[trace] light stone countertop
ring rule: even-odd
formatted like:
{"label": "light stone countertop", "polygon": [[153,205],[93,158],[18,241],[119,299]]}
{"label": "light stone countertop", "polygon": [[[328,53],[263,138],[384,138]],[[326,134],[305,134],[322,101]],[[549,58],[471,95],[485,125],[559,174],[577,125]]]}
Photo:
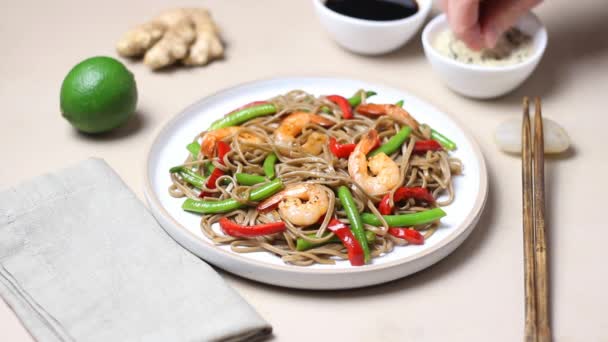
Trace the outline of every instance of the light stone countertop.
{"label": "light stone countertop", "polygon": [[[477,101],[460,97],[441,85],[423,56],[419,35],[399,51],[380,57],[363,57],[346,52],[334,44],[318,24],[309,0],[184,1],[180,3],[210,7],[228,42],[227,59],[200,68],[154,73],[139,63],[127,62],[138,83],[139,99],[137,116],[116,134],[94,139],[76,133],[59,114],[59,90],[63,78],[70,68],[82,59],[96,55],[115,56],[114,44],[126,29],[177,3],[169,1],[24,1],[4,3],[0,12],[0,156],[0,189],[92,156],[103,157],[142,199],[144,163],[150,142],[162,126],[176,113],[200,98],[242,82],[280,76],[341,76],[383,83],[410,92],[450,114],[472,131],[486,158],[490,180],[488,204],[478,226],[466,242],[443,261],[415,275],[383,285],[357,290],[322,292],[291,290],[256,283],[221,272],[225,279],[274,326],[275,341],[517,341],[522,339],[524,310],[521,211],[520,159],[500,153],[493,141],[493,130],[501,121],[519,115],[522,95],[541,95],[545,117],[553,118],[566,128],[575,145],[565,156],[547,159],[546,175],[553,331],[557,341],[608,341],[608,327],[605,309],[608,305],[606,260],[608,235],[605,200],[608,187],[608,155],[605,148],[608,100],[608,6],[599,0],[546,0],[536,11],[549,30],[549,45],[543,60],[531,78],[513,93],[495,100]],[[12,311],[0,300],[0,341],[32,341]]]}

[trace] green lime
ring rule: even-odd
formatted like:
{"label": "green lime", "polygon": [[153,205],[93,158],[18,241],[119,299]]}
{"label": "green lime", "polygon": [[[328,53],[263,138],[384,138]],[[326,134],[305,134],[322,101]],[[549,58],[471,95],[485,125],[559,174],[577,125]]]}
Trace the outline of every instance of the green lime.
{"label": "green lime", "polygon": [[62,115],[78,130],[88,133],[99,133],[111,130],[125,123],[136,108],[137,98],[136,84],[132,73],[118,60],[108,57],[92,57],[81,62],[71,69],[63,81],[60,96],[60,104]]}

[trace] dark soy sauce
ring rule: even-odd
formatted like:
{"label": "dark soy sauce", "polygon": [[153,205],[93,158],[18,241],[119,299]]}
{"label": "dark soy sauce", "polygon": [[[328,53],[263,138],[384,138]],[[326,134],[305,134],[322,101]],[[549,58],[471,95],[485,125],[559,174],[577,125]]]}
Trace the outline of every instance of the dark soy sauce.
{"label": "dark soy sauce", "polygon": [[418,5],[416,0],[327,0],[325,3],[326,7],[338,13],[348,16],[361,19],[380,21],[385,21],[402,19],[413,15],[418,12]]}

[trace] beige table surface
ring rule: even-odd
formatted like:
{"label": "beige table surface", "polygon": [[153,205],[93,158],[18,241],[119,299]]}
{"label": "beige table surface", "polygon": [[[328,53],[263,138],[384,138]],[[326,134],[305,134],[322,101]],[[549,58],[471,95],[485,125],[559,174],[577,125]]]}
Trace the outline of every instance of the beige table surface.
{"label": "beige table surface", "polygon": [[[418,36],[399,51],[377,58],[353,55],[336,46],[319,26],[309,0],[189,1],[211,8],[222,29],[229,46],[226,60],[202,68],[153,73],[139,63],[128,63],[138,82],[139,100],[137,115],[124,130],[96,139],[77,134],[59,114],[59,87],[67,71],[80,60],[95,55],[115,55],[113,44],[126,28],[177,2],[165,1],[24,1],[2,2],[0,17],[0,189],[91,156],[104,157],[142,199],[144,162],[149,145],[163,124],[190,103],[226,87],[256,79],[294,75],[344,76],[386,83],[427,100],[468,126],[481,146],[488,165],[490,180],[489,203],[476,230],[462,246],[440,263],[413,276],[379,286],[359,290],[326,292],[298,291],[263,285],[221,272],[227,281],[275,327],[275,341],[519,341],[523,330],[523,285],[520,174],[520,160],[497,151],[492,134],[498,122],[519,115],[522,95],[542,95],[545,113],[567,128],[575,147],[565,156],[547,161],[548,215],[550,233],[551,287],[553,329],[557,341],[608,341],[607,295],[608,273],[605,265],[608,236],[605,200],[608,187],[608,156],[605,151],[608,96],[608,6],[602,0],[549,0],[536,10],[549,30],[549,48],[538,69],[522,87],[510,95],[493,101],[475,101],[453,94],[438,81],[424,57]],[[0,300],[0,341],[28,341],[32,340],[9,308]]]}

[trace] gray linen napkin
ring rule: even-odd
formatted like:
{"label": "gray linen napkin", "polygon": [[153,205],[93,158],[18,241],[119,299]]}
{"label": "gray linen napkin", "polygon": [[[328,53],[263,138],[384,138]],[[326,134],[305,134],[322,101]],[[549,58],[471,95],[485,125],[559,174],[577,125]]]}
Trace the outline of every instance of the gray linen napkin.
{"label": "gray linen napkin", "polygon": [[212,268],[179,246],[166,234],[114,171],[103,160],[91,159],[53,174],[45,175],[0,193],[0,294],[38,341],[202,341],[225,340],[234,341],[258,339],[271,333],[271,328],[239,295],[229,288]]}

